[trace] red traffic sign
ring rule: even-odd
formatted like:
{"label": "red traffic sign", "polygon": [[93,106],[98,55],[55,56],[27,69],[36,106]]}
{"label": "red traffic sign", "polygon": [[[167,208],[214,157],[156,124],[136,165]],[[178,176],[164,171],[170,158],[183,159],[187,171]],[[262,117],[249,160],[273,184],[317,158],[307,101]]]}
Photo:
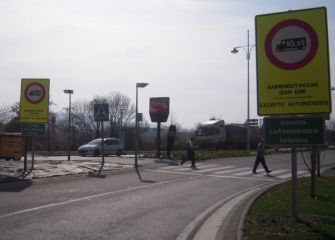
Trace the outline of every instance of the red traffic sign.
{"label": "red traffic sign", "polygon": [[45,94],[45,89],[43,85],[37,82],[32,82],[34,83],[31,83],[26,87],[24,92],[26,100],[31,103],[33,104],[37,104],[44,100]]}
{"label": "red traffic sign", "polygon": [[152,122],[166,122],[168,118],[169,114],[169,97],[158,97],[154,98],[150,98],[150,102],[149,111],[150,117]]}
{"label": "red traffic sign", "polygon": [[316,54],[318,47],[318,39],[317,35],[315,31],[311,25],[304,21],[297,19],[289,19],[280,22],[273,27],[268,34],[265,41],[265,48],[266,54],[269,60],[276,66],[282,69],[289,70],[294,70],[302,67],[306,65],[313,59]]}

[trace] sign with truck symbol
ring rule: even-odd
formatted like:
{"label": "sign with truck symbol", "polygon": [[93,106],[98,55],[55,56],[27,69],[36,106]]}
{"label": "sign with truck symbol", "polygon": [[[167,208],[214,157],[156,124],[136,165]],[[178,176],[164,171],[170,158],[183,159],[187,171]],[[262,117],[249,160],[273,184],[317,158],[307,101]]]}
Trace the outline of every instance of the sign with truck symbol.
{"label": "sign with truck symbol", "polygon": [[302,50],[306,49],[306,38],[304,37],[300,37],[302,38],[290,38],[281,40],[280,45],[279,43],[276,47],[276,51],[278,52],[291,51]]}
{"label": "sign with truck symbol", "polygon": [[35,124],[40,124],[48,122],[49,108],[49,89],[50,79],[21,79],[21,86],[20,109],[20,123]]}
{"label": "sign with truck symbol", "polygon": [[256,27],[256,46],[257,76],[257,102],[258,115],[262,116],[281,115],[319,114],[326,115],[331,112],[331,92],[329,65],[328,34],[326,8],[316,8],[259,15],[255,17]]}

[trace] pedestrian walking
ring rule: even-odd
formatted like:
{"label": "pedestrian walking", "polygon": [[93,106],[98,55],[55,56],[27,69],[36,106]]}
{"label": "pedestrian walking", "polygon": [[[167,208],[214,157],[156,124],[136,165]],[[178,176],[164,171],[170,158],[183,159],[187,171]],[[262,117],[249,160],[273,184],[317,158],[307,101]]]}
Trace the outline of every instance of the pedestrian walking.
{"label": "pedestrian walking", "polygon": [[253,169],[253,174],[257,174],[256,170],[259,164],[260,163],[261,163],[265,171],[269,174],[272,171],[270,170],[269,170],[265,161],[264,152],[264,143],[263,139],[258,143],[257,147],[257,151],[256,158]]}
{"label": "pedestrian walking", "polygon": [[172,158],[171,156],[171,152],[173,148],[173,146],[176,136],[176,126],[174,125],[170,125],[167,138],[167,156],[170,160]]}
{"label": "pedestrian walking", "polygon": [[183,163],[189,160],[191,161],[191,166],[192,168],[196,168],[195,157],[195,151],[194,151],[196,147],[194,145],[194,137],[191,137],[188,141],[186,147],[187,154],[187,158],[186,160],[182,160],[181,165],[183,165]]}

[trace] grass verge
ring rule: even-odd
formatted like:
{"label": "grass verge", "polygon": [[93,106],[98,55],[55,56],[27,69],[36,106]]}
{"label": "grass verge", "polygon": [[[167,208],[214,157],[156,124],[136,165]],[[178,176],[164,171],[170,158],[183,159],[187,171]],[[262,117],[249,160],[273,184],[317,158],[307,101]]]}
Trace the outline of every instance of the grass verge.
{"label": "grass verge", "polygon": [[335,177],[323,177],[317,178],[316,185],[316,199],[310,198],[310,178],[298,178],[298,196],[297,200],[298,212],[298,218],[292,217],[291,200],[291,182],[284,183],[273,188],[260,197],[252,206],[245,220],[245,228],[244,239],[257,240],[263,240],[267,239],[276,240],[297,240],[301,239],[306,240],[326,240],[335,239]]}

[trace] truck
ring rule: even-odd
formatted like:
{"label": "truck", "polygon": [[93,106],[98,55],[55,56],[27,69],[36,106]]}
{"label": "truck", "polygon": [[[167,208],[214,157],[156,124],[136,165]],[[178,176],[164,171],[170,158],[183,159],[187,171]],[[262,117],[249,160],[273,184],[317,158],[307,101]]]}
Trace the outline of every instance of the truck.
{"label": "truck", "polygon": [[[241,124],[235,123],[226,124],[224,120],[209,120],[199,125],[195,132],[195,139],[196,143],[200,148],[215,149],[242,149],[246,148],[247,144],[247,128],[245,124]],[[253,126],[249,128],[250,134],[249,141],[250,139],[250,147],[255,148],[262,137],[262,129],[258,126]]]}
{"label": "truck", "polygon": [[199,125],[195,133],[195,137],[196,145],[197,145],[202,148],[219,147],[226,141],[226,136],[225,121],[223,120],[210,120],[200,124]]}
{"label": "truck", "polygon": [[25,148],[25,142],[24,137],[20,134],[22,133],[5,133],[1,132],[0,135],[0,159],[10,160],[11,159],[16,160],[14,161],[19,161],[24,154]]}

